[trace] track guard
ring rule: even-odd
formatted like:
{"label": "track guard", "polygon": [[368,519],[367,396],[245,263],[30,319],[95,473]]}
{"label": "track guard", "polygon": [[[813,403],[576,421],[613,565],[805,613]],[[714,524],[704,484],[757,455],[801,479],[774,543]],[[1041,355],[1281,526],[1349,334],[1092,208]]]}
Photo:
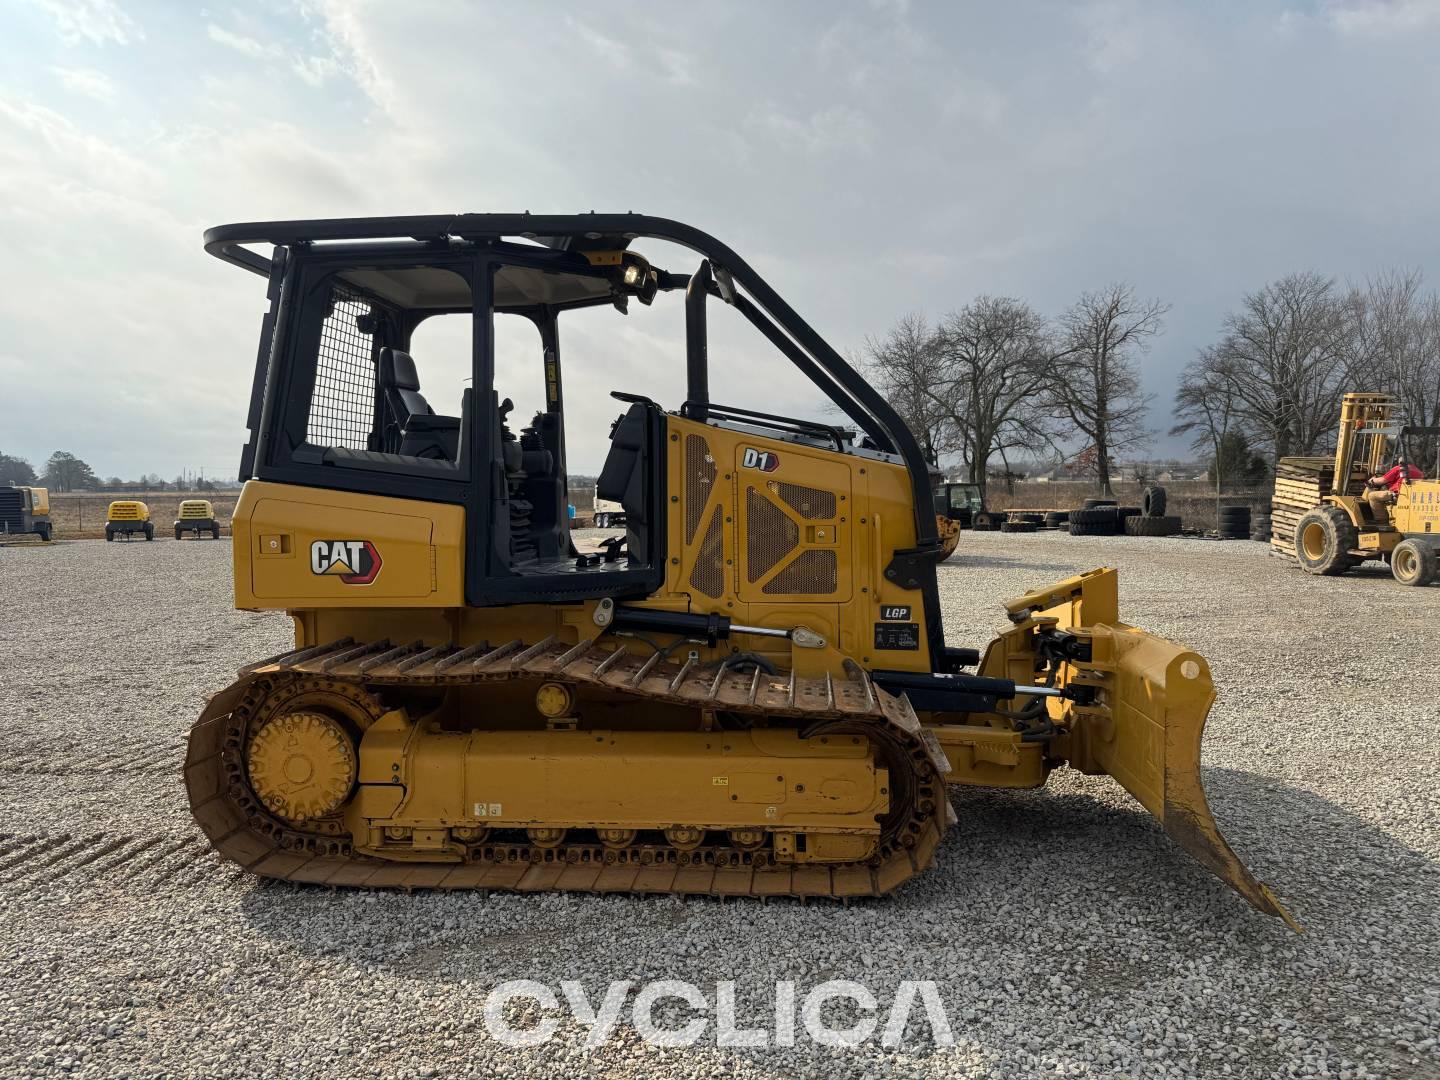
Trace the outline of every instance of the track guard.
{"label": "track guard", "polygon": [[1205,722],[1216,695],[1207,662],[1193,651],[1119,621],[1117,575],[1113,569],[1100,569],[1036,591],[1007,606],[1013,620],[1022,625],[1068,631],[1089,647],[1090,658],[1065,664],[1061,684],[1096,687],[1095,703],[1085,707],[1066,700],[1053,705],[1055,721],[1066,733],[1055,745],[1072,766],[1085,772],[1111,775],[1159,820],[1172,839],[1259,910],[1280,917],[1296,932],[1303,930],[1270,890],[1247,869],[1222,835],[1210,809],[1201,783],[1200,756]]}

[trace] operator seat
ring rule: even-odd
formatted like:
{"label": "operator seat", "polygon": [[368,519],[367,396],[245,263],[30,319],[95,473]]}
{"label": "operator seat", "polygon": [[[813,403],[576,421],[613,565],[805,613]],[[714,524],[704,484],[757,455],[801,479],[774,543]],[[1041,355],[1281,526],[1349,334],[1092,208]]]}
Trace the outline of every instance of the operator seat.
{"label": "operator seat", "polygon": [[619,502],[625,511],[627,528],[626,545],[632,565],[649,565],[651,554],[648,479],[650,451],[648,444],[651,405],[646,401],[635,401],[625,413],[615,421],[611,431],[611,446],[596,485],[596,493],[600,498]]}
{"label": "operator seat", "polygon": [[386,451],[414,457],[437,458],[452,461],[457,460],[460,425],[460,418],[437,415],[420,392],[418,375],[413,358],[407,352],[386,346],[380,353],[379,381],[389,417],[385,432]]}

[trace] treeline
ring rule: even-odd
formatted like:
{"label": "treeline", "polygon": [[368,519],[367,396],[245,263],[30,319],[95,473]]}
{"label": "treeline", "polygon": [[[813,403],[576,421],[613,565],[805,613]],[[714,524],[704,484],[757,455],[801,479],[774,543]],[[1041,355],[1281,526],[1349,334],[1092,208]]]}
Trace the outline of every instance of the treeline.
{"label": "treeline", "polygon": [[[1440,295],[1425,289],[1419,271],[1390,271],[1359,285],[1340,286],[1335,279],[1312,273],[1289,274],[1245,295],[1238,310],[1225,317],[1219,341],[1200,350],[1181,376],[1174,409],[1178,423],[1171,433],[1192,435],[1192,448],[1216,457],[1221,448],[1249,445],[1273,461],[1283,456],[1319,454],[1330,450],[1338,422],[1341,396],[1347,391],[1387,392],[1400,401],[1404,422],[1418,426],[1440,426]],[[1433,453],[1432,440],[1421,448]]]}
{"label": "treeline", "polygon": [[167,483],[159,474],[143,474],[136,480],[126,481],[117,476],[101,479],[85,461],[68,452],[56,451],[47,460],[39,473],[26,458],[0,453],[0,484],[29,485],[43,486],[53,492],[63,493],[94,490],[137,490],[142,492],[172,490],[217,491],[214,482],[182,474]]}
{"label": "treeline", "polygon": [[1011,455],[1064,457],[1064,445],[1084,441],[1083,464],[1093,473],[1100,491],[1109,492],[1118,455],[1145,444],[1152,433],[1144,426],[1150,399],[1141,389],[1137,359],[1163,329],[1167,303],[1139,297],[1132,286],[1120,282],[1083,295],[1057,318],[1046,318],[1022,299],[984,295],[932,324],[916,313],[901,319],[882,339],[867,339],[860,365],[914,432],[931,462],[958,457],[969,482],[984,486],[992,460],[998,457],[1008,473]]}
{"label": "treeline", "polygon": [[[1012,458],[1069,460],[1091,473],[1099,490],[1108,493],[1118,455],[1140,449],[1154,434],[1145,424],[1152,397],[1142,393],[1138,360],[1162,331],[1169,304],[1139,297],[1132,285],[1118,283],[1084,295],[1057,317],[1047,317],[1019,298],[982,296],[932,324],[919,314],[906,315],[881,338],[867,338],[859,364],[915,433],[931,461],[958,460],[969,482],[984,485],[996,459],[1008,474]],[[1189,436],[1216,482],[1263,479],[1279,456],[1319,454],[1332,447],[1343,393],[1349,390],[1389,392],[1400,402],[1405,423],[1440,427],[1440,295],[1426,289],[1418,271],[1390,271],[1356,286],[1312,272],[1287,275],[1245,295],[1237,309],[1224,317],[1217,341],[1200,349],[1184,370],[1174,395],[1174,436]],[[1434,454],[1434,441],[1422,441],[1419,449]]]}

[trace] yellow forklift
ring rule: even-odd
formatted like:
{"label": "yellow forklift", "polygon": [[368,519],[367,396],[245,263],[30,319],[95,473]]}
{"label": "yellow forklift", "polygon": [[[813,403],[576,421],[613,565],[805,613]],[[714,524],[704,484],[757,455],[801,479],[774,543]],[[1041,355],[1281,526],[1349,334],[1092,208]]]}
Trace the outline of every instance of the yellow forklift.
{"label": "yellow forklift", "polygon": [[[1297,462],[1317,459],[1283,459],[1277,469],[1275,505],[1283,515],[1286,506],[1313,497],[1319,502],[1299,515],[1293,533],[1294,555],[1300,567],[1312,575],[1339,575],[1369,559],[1388,561],[1394,578],[1403,585],[1424,586],[1435,580],[1440,559],[1440,480],[1414,476],[1411,452],[1415,439],[1440,439],[1440,427],[1403,426],[1395,422],[1401,406],[1387,394],[1348,393],[1343,397],[1336,451],[1328,477],[1311,466],[1316,475],[1307,480],[1296,477]],[[1401,480],[1398,490],[1384,499],[1369,498],[1377,489],[1374,480],[1398,466]]]}

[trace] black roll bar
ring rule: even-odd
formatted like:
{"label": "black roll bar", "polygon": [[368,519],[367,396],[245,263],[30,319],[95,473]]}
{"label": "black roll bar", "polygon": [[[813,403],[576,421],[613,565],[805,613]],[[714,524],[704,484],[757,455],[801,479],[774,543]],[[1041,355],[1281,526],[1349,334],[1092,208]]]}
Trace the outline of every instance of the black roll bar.
{"label": "black roll bar", "polygon": [[702,423],[706,422],[708,414],[706,407],[709,401],[708,358],[708,330],[706,304],[708,293],[714,281],[710,259],[705,259],[687,284],[685,298],[687,365],[687,402],[694,405],[693,418]]}
{"label": "black roll bar", "polygon": [[569,250],[612,250],[644,237],[675,243],[691,249],[727,272],[816,365],[807,374],[823,371],[829,381],[816,384],[840,407],[847,395],[869,416],[905,462],[912,486],[918,547],[928,550],[938,546],[927,462],[917,441],[882,395],[864,379],[737,253],[706,232],[672,219],[632,213],[559,215],[466,213],[462,214],[252,222],[217,226],[204,233],[207,252],[252,272],[269,275],[270,260],[245,248],[250,244],[301,245],[340,241],[378,241],[404,239],[443,244],[452,238],[489,244],[511,237],[561,240]]}

